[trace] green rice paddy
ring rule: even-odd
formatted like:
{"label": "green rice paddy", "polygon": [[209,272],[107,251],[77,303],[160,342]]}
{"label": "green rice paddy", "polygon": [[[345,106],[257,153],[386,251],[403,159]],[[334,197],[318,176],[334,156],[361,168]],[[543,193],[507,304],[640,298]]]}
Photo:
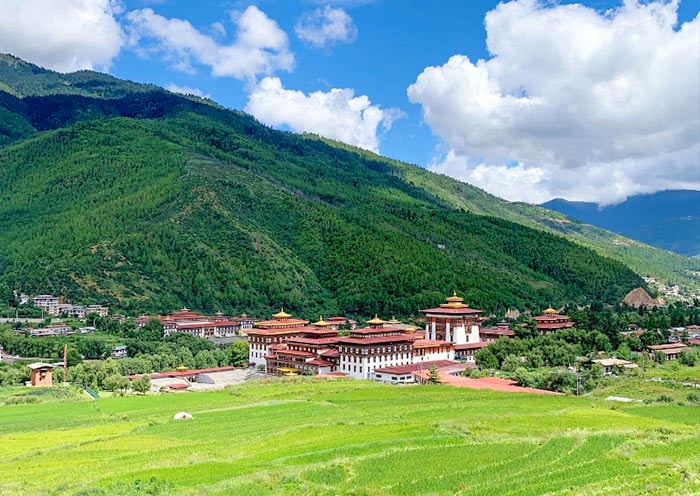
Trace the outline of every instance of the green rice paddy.
{"label": "green rice paddy", "polygon": [[[700,494],[700,407],[675,404],[611,403],[600,399],[501,393],[436,386],[397,387],[361,381],[292,379],[240,386],[230,391],[104,398],[97,401],[77,401],[0,406],[0,495],[108,495],[129,494],[186,495],[386,495],[579,495]],[[183,410],[193,414],[193,421],[173,421],[173,415]]]}

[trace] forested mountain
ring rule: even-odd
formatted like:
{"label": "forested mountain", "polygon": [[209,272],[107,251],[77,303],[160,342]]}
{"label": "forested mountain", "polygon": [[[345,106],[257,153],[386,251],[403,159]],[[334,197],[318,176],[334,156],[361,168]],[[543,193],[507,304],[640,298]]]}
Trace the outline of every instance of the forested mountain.
{"label": "forested mountain", "polygon": [[[273,131],[244,113],[227,110],[209,102],[87,71],[66,75],[46,71],[8,56],[1,56],[0,63],[0,183],[0,289],[5,296],[13,289],[64,294],[77,300],[103,302],[126,311],[167,311],[183,305],[207,311],[248,312],[261,314],[281,305],[297,313],[411,314],[421,307],[439,302],[453,288],[463,293],[472,305],[491,309],[598,300],[617,301],[629,290],[644,283],[623,264],[547,231],[570,230],[601,252],[619,256],[607,246],[564,217],[541,208],[507,203],[472,187],[418,168],[314,137]],[[661,251],[641,246],[662,259],[663,271],[679,267]]]}
{"label": "forested mountain", "polygon": [[686,190],[673,190],[633,196],[621,203],[600,208],[595,203],[583,202],[573,202],[562,199],[554,199],[541,206],[558,211],[570,217],[604,228],[664,249],[688,256],[700,256],[700,191]]}

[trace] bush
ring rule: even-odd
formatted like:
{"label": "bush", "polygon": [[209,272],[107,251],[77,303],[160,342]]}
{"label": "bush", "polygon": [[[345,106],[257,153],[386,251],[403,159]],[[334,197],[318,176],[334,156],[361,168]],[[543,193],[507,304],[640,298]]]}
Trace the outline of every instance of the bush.
{"label": "bush", "polygon": [[697,350],[691,349],[681,353],[678,359],[682,365],[691,366],[695,366],[700,360],[700,354]]}
{"label": "bush", "polygon": [[670,396],[665,394],[662,394],[657,397],[656,401],[660,403],[671,403],[674,401],[673,397]]}
{"label": "bush", "polygon": [[695,391],[691,392],[689,392],[687,396],[687,401],[693,403],[700,403],[700,393]]}

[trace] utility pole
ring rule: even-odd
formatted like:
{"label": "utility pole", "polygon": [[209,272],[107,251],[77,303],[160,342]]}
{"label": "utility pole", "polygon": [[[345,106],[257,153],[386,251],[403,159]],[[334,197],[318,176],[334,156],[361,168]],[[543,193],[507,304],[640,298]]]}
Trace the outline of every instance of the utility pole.
{"label": "utility pole", "polygon": [[67,346],[68,345],[64,344],[63,371],[63,383],[66,383],[67,377]]}

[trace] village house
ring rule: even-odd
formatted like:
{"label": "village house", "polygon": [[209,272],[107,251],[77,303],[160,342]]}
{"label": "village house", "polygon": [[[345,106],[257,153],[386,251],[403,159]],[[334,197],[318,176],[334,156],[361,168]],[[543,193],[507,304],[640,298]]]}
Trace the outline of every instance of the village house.
{"label": "village house", "polygon": [[58,315],[58,305],[61,303],[60,298],[53,295],[36,295],[31,298],[35,306],[41,308],[50,315]]}
{"label": "village house", "polygon": [[676,360],[682,352],[691,349],[683,343],[679,342],[680,343],[671,343],[656,345],[651,345],[647,347],[648,353],[653,357],[657,353],[662,353],[665,357],[666,360]]}
{"label": "village house", "polygon": [[27,333],[34,337],[53,337],[58,336],[71,335],[75,333],[69,325],[57,324],[53,324],[42,328],[30,329],[32,328],[23,329],[19,329],[14,332],[21,334]]}
{"label": "village house", "polygon": [[88,305],[85,309],[86,315],[95,314],[101,317],[107,317],[109,314],[109,307],[103,305],[99,305],[93,304],[95,305]]}
{"label": "village house", "polygon": [[209,316],[184,308],[165,316],[150,316],[144,315],[137,318],[135,322],[138,328],[143,328],[150,320],[158,320],[163,327],[165,337],[175,333],[183,333],[202,338],[229,337],[238,335],[243,328],[248,329],[252,328],[253,321],[246,316],[230,319],[219,311],[214,316]]}
{"label": "village house", "polygon": [[127,346],[123,345],[120,345],[113,347],[112,353],[112,357],[119,359],[120,358],[126,358],[128,355]]}
{"label": "village house", "polygon": [[593,363],[600,365],[603,369],[604,375],[610,375],[614,373],[616,368],[625,369],[633,369],[638,368],[637,364],[626,360],[614,358],[605,358],[593,360]]}
{"label": "village house", "polygon": [[56,306],[55,311],[57,315],[62,315],[73,318],[81,319],[85,317],[86,313],[85,308],[79,305],[67,304],[60,304]]}

